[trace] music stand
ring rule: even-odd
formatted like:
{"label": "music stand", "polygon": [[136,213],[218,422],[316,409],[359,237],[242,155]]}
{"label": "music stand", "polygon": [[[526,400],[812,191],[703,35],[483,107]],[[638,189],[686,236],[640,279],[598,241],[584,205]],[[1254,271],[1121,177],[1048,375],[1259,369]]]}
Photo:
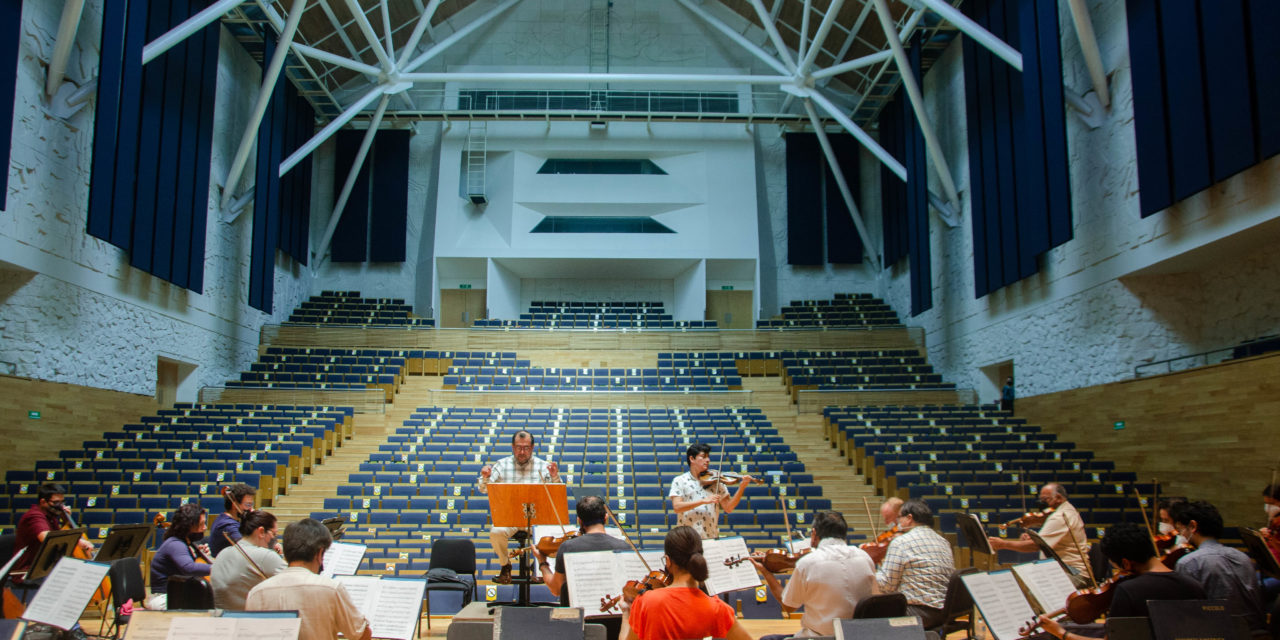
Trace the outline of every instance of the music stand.
{"label": "music stand", "polygon": [[1254,529],[1241,527],[1239,532],[1243,541],[1248,549],[1250,555],[1257,563],[1262,572],[1272,577],[1280,578],[1280,566],[1260,532]]}
{"label": "music stand", "polygon": [[126,524],[113,526],[92,561],[108,564],[116,560],[138,556],[154,528],[154,524]]}
{"label": "music stand", "polygon": [[82,537],[88,529],[82,528],[64,530],[49,531],[39,549],[31,567],[23,578],[23,582],[29,583],[46,577],[62,557],[71,557]]}
{"label": "music stand", "polygon": [[[568,525],[567,488],[563,483],[492,483],[487,485],[493,527],[514,527],[531,531],[533,525]],[[529,595],[530,578],[527,553],[521,552],[519,578],[512,580],[519,585],[515,606],[530,606]],[[530,541],[526,538],[520,542],[522,547],[528,546]]]}
{"label": "music stand", "polygon": [[[1037,545],[1043,555],[1047,558],[1055,560],[1069,576],[1074,576],[1078,573],[1066,564],[1055,551],[1036,531],[1030,530],[1024,531]],[[1087,564],[1089,560],[1087,555],[1084,560]],[[1087,573],[1084,577],[1088,578],[1090,577]]]}
{"label": "music stand", "polygon": [[344,525],[345,521],[342,517],[332,517],[321,521],[321,524],[325,526],[329,531],[334,542],[340,540],[345,533]]}
{"label": "music stand", "polygon": [[[985,528],[977,515],[970,513],[966,513],[957,516],[957,524],[960,531],[964,536],[968,547],[971,551],[970,558],[970,566],[974,566],[972,551],[977,551],[987,554],[989,558],[994,558],[995,552],[990,545]],[[992,565],[989,559],[988,568]]]}

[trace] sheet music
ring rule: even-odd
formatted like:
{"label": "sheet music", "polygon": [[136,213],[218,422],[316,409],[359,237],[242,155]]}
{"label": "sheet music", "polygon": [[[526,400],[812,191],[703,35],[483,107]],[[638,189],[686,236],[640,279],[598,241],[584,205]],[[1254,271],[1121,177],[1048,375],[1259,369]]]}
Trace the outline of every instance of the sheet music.
{"label": "sheet music", "polygon": [[[635,551],[627,550],[614,551],[615,557],[614,561],[623,577],[622,584],[627,580],[634,580],[644,577],[651,571],[658,571],[664,568],[662,561],[663,550],[640,550],[640,555],[644,557],[643,563]],[[648,562],[648,568],[644,565]]]}
{"label": "sheet music", "polygon": [[322,576],[332,578],[336,576],[348,576],[356,573],[367,549],[366,545],[350,543],[334,542],[325,552],[322,563],[323,567]]}
{"label": "sheet music", "polygon": [[1009,640],[1021,637],[1017,630],[1036,617],[1026,600],[1011,571],[1004,570],[985,574],[979,573],[966,575],[962,577],[995,640]]}
{"label": "sheet music", "polygon": [[203,617],[190,617],[173,619],[170,626],[165,640],[216,640],[222,638],[229,638],[238,637],[237,632],[238,620],[233,618],[216,618],[209,616]]}
{"label": "sheet music", "polygon": [[356,606],[369,621],[373,637],[406,640],[412,638],[417,626],[426,585],[426,581],[420,580],[380,578],[373,576],[337,576],[333,578],[344,586]]}
{"label": "sheet music", "polygon": [[[565,554],[564,560],[570,607],[581,607],[586,617],[617,614],[622,612],[618,605],[606,612],[600,612],[601,599],[605,597],[615,597],[622,594],[622,588],[627,580],[636,580],[646,575],[641,565],[639,572],[628,572],[621,570],[625,557],[622,552],[605,551],[581,552]],[[639,565],[639,561],[631,551],[626,553]]]}
{"label": "sheet music", "polygon": [[786,542],[785,546],[790,553],[797,554],[805,550],[812,548],[811,538],[805,538],[803,539],[797,539]]}
{"label": "sheet music", "polygon": [[173,620],[181,618],[187,618],[208,619],[209,613],[202,611],[196,612],[176,611],[172,612],[140,609],[136,609],[133,613],[129,623],[125,628],[125,640],[167,640],[169,630]]}
{"label": "sheet music", "polygon": [[762,583],[753,565],[748,561],[740,563],[733,567],[725,567],[725,559],[730,558],[746,557],[751,555],[743,537],[737,536],[714,540],[703,540],[703,554],[707,561],[709,572],[705,584],[711,594],[716,595],[727,592],[748,589],[753,589]]}
{"label": "sheet music", "polygon": [[19,549],[0,569],[0,583],[2,583],[16,562],[24,555],[25,549]]}
{"label": "sheet music", "polygon": [[48,624],[66,630],[74,626],[111,566],[72,558],[62,558],[47,577],[22,616],[26,620]]}
{"label": "sheet music", "polygon": [[[234,617],[187,616],[174,618],[168,627],[167,640],[222,640],[226,638],[235,638],[239,640],[297,640],[300,630],[301,619],[297,617],[250,617],[246,618]],[[131,634],[128,640],[136,640]]]}
{"label": "sheet music", "polygon": [[1020,580],[1025,584],[1042,611],[1049,612],[1062,608],[1070,595],[1077,590],[1066,573],[1056,561],[1049,559],[1013,566],[1012,569]]}

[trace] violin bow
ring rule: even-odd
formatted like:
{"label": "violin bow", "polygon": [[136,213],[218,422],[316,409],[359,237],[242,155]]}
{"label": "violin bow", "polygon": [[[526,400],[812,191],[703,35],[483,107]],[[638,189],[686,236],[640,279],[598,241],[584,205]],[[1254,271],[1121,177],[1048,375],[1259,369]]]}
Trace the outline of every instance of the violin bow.
{"label": "violin bow", "polygon": [[643,556],[643,555],[631,540],[622,526],[618,522],[614,516],[606,501],[605,502],[605,509],[607,515],[621,531],[627,543],[638,556],[645,568],[647,572],[652,573],[652,570]]}
{"label": "violin bow", "polygon": [[1151,524],[1144,507],[1143,509],[1141,503],[1142,497],[1136,486],[1133,487],[1135,496],[1138,500],[1141,513],[1148,531],[1152,546],[1157,558],[1162,555],[1159,549],[1151,529]]}
{"label": "violin bow", "polygon": [[1028,513],[1027,508],[1026,497],[1027,495],[1025,483],[1025,470],[1019,469],[1019,490],[1021,497],[1021,504],[1023,513]]}
{"label": "violin bow", "polygon": [[[719,495],[723,485],[722,479],[723,475],[723,463],[725,450],[724,445],[724,438],[722,434],[720,441],[720,447],[719,458],[717,468],[716,494]],[[723,508],[717,501],[716,505],[717,531],[717,540],[718,538],[719,524],[720,518],[723,513]]]}
{"label": "violin bow", "polygon": [[562,531],[562,535],[569,535],[564,522],[560,519],[558,511],[555,507],[553,498],[549,491],[548,483],[542,483],[545,492],[549,502],[552,506],[552,511],[558,525]]}
{"label": "violin bow", "polygon": [[[1084,561],[1088,576],[1094,588],[1098,588],[1098,584],[1092,568],[1092,564],[1088,556],[1083,553],[1081,545],[1075,533],[1071,523],[1067,522],[1067,529],[1072,538],[1073,543],[1076,549],[1077,553]],[[1084,525],[1082,519],[1080,523],[1083,531]],[[1064,522],[1068,517],[1063,513]]]}
{"label": "violin bow", "polygon": [[862,499],[866,513],[873,531],[873,540],[879,536],[878,527],[875,518],[873,518],[871,511],[869,507],[869,502],[866,496],[863,496]]}
{"label": "violin bow", "polygon": [[780,493],[779,497],[784,513],[784,524],[786,525],[787,539],[784,545],[790,552],[789,546],[793,538],[793,536],[787,504],[786,496]]}
{"label": "violin bow", "polygon": [[[1153,494],[1151,508],[1151,522],[1155,523],[1159,522],[1158,508],[1159,500],[1159,487],[1158,478],[1153,477]],[[1157,531],[1149,525],[1148,525],[1154,535]]]}
{"label": "violin bow", "polygon": [[235,540],[232,539],[228,533],[224,530],[222,533],[231,547],[236,548],[249,564],[255,573],[264,580],[269,577],[265,573],[247,553],[247,552],[238,545]]}

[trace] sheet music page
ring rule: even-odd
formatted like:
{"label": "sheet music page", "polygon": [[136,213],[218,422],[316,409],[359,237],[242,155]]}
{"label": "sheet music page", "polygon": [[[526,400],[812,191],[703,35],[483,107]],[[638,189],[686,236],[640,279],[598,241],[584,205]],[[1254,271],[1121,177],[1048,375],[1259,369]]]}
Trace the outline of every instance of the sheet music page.
{"label": "sheet music page", "polygon": [[426,586],[426,580],[383,578],[376,582],[376,587],[372,591],[375,595],[371,603],[371,610],[363,610],[370,623],[373,637],[401,640],[410,640],[413,636],[418,624]]}
{"label": "sheet music page", "polygon": [[234,618],[216,618],[209,616],[201,617],[188,617],[172,619],[169,629],[165,640],[216,640],[228,638],[239,637],[237,630],[239,620]]}
{"label": "sheet music page", "polygon": [[48,624],[66,630],[74,626],[110,568],[107,564],[95,563],[64,556],[56,565],[34,597],[22,616],[26,620]]}
{"label": "sheet music page", "polygon": [[1017,630],[1036,617],[1026,600],[1012,573],[1006,570],[983,574],[970,574],[962,577],[995,640],[1010,640],[1021,637]]}
{"label": "sheet music page", "polygon": [[[645,559],[643,563],[635,551],[627,550],[619,550],[614,552],[615,556],[614,562],[622,575],[622,581],[618,584],[623,584],[628,580],[637,580],[643,578],[651,571],[658,571],[664,568],[662,561],[663,551],[655,549],[656,550],[640,550],[640,554]],[[644,565],[648,562],[648,568]]]}
{"label": "sheet music page", "polygon": [[[602,551],[569,553],[564,556],[566,579],[570,602],[570,607],[579,607],[583,609],[585,617],[620,614],[622,610],[617,606],[606,612],[600,612],[602,598],[619,596],[626,581],[640,579],[646,575],[642,567],[640,572],[633,575],[621,570],[622,552]],[[628,552],[634,560],[640,563],[633,553]]]}
{"label": "sheet music page", "polygon": [[797,554],[805,550],[812,548],[811,539],[809,538],[788,541],[785,546],[790,553]]}
{"label": "sheet music page", "polygon": [[347,576],[355,574],[368,546],[359,544],[334,542],[326,551],[323,557],[323,570],[320,575],[331,578],[338,576]]}
{"label": "sheet music page", "polygon": [[375,576],[335,576],[333,579],[341,584],[346,590],[352,601],[365,617],[371,619],[370,615],[378,586],[379,578]]}
{"label": "sheet music page", "polygon": [[21,551],[13,555],[8,562],[5,563],[0,569],[0,582],[2,582],[17,561],[24,555]]}
{"label": "sheet music page", "polygon": [[729,558],[748,557],[750,553],[744,538],[737,536],[703,541],[703,554],[706,559],[709,571],[705,584],[709,592],[714,595],[746,589],[753,589],[762,583],[753,565],[748,561],[742,562],[733,567],[726,567],[725,560]]}
{"label": "sheet music page", "polygon": [[237,631],[235,636],[236,640],[297,640],[300,632],[301,618],[296,618],[257,617],[255,618],[239,618]]}
{"label": "sheet music page", "polygon": [[173,620],[191,617],[203,619],[208,619],[209,613],[202,611],[187,612],[179,611],[171,612],[140,609],[135,610],[131,617],[130,622],[125,628],[125,639],[130,640],[167,640],[170,626]]}
{"label": "sheet music page", "polygon": [[1062,608],[1065,604],[1068,597],[1076,590],[1067,574],[1056,561],[1049,559],[1013,566],[1013,570],[1019,579],[1026,585],[1043,612],[1050,612]]}

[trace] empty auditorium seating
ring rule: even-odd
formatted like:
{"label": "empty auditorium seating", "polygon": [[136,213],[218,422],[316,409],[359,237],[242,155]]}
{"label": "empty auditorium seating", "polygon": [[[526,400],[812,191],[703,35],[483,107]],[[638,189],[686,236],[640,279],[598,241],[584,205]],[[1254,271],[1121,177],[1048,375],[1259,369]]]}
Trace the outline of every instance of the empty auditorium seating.
{"label": "empty auditorium seating", "polygon": [[477,320],[472,324],[476,328],[534,329],[624,329],[669,330],[714,329],[718,324],[714,321],[675,321],[670,314],[666,313],[661,302],[569,302],[533,301],[528,313],[521,313],[519,319],[497,319]]}
{"label": "empty auditorium seating", "polygon": [[226,382],[227,387],[243,387],[289,389],[305,388],[326,389],[378,388],[385,391],[388,403],[392,400],[403,379],[406,360],[413,355],[405,350],[316,348],[298,347],[269,347],[251,367],[250,371],[242,372],[239,380]]}
{"label": "empty auditorium seating", "polygon": [[318,296],[314,296],[301,304],[290,316],[286,324],[379,326],[398,327],[434,327],[434,319],[414,317],[411,306],[402,299],[394,298],[362,298],[357,291],[324,291]]}
{"label": "empty auditorium seating", "polygon": [[902,327],[896,313],[882,300],[868,294],[836,293],[833,300],[794,300],[782,310],[780,317],[770,320],[757,320],[757,328],[768,329]]}

